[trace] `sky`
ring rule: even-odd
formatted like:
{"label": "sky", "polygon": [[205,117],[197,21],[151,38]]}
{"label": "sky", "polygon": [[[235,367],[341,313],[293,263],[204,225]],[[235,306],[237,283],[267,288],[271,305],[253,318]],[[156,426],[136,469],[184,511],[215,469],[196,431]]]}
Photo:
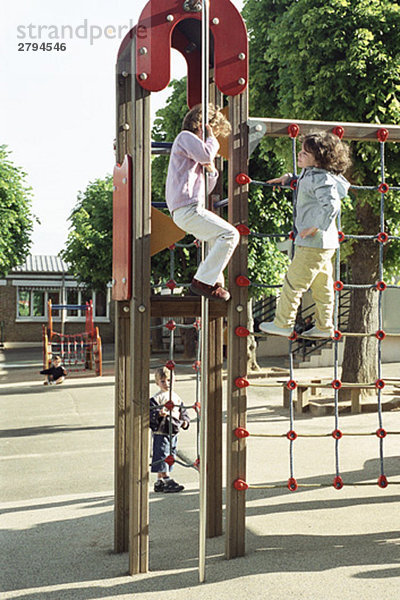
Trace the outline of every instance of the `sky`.
{"label": "sky", "polygon": [[[135,25],[145,4],[145,0],[71,0],[64,2],[52,0],[19,0],[13,3],[2,0],[2,16],[0,24],[0,145],[6,144],[12,152],[10,159],[27,173],[27,184],[33,188],[33,212],[41,222],[34,227],[31,254],[56,255],[64,248],[69,228],[68,218],[77,201],[78,193],[86,188],[89,182],[112,173],[114,163],[113,140],[115,136],[115,90],[114,77],[117,52],[122,39],[129,29]],[[184,61],[175,50],[172,55],[171,73],[173,78],[181,78],[187,72]],[[169,91],[165,90],[151,95],[152,116],[165,104]],[[27,50],[27,43],[53,43],[52,51]],[[67,45],[64,51],[53,49],[56,42]],[[240,11],[243,4],[242,0],[232,0]]]}

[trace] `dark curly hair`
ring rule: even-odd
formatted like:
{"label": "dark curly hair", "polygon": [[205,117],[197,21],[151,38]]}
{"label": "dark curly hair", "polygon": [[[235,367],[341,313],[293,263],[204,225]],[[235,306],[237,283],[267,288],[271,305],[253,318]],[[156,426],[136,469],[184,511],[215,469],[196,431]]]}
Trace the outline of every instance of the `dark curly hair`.
{"label": "dark curly hair", "polygon": [[305,135],[302,139],[305,150],[314,156],[319,167],[336,174],[345,173],[351,165],[349,146],[343,143],[337,135],[329,132],[316,132]]}

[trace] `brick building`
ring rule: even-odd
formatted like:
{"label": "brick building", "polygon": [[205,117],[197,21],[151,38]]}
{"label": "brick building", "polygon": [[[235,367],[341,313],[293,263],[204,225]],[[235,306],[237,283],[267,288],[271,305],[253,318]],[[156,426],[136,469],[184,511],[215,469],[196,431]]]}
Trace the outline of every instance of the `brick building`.
{"label": "brick building", "polygon": [[[73,276],[68,273],[68,265],[57,256],[37,256],[29,255],[24,264],[13,269],[4,279],[0,279],[0,341],[9,342],[36,342],[41,343],[42,335],[42,324],[47,322],[47,302],[51,299],[53,304],[85,304],[88,300],[93,300],[93,308],[94,322],[99,329],[103,342],[113,342],[114,328],[112,320],[112,305],[109,287],[100,292],[89,289],[83,284],[79,284]],[[69,334],[85,331],[85,311],[62,310],[53,312],[54,329]]]}

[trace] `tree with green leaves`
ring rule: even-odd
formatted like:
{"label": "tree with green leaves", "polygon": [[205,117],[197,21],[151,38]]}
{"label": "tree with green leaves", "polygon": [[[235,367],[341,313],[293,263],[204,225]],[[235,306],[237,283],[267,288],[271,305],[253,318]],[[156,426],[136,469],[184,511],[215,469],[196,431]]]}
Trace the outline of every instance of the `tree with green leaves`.
{"label": "tree with green leaves", "polygon": [[[252,116],[323,120],[397,124],[400,120],[400,3],[389,0],[254,0],[246,0],[243,13],[249,30],[250,46],[250,103]],[[380,200],[378,192],[364,191],[351,194],[351,201],[344,206],[341,228],[349,233],[375,234],[380,231]],[[375,338],[364,337],[346,339],[342,380],[363,382],[377,379],[377,346]],[[342,255],[348,264],[349,282],[358,284],[373,283],[378,279],[379,249],[377,241],[347,241],[342,247]],[[351,143],[353,167],[349,177],[353,184],[376,185],[380,182],[380,160],[378,143]],[[377,292],[372,289],[358,289],[353,291],[348,327],[350,331],[371,332],[377,329]],[[286,161],[289,153],[283,142],[264,139],[258,154],[264,165],[251,174],[256,179],[271,173],[270,158]],[[386,178],[389,184],[398,185],[400,178],[400,145],[388,143],[386,157]],[[400,195],[387,194],[385,220],[387,233],[399,235]],[[385,249],[385,278],[399,277],[399,243],[391,242]]]}
{"label": "tree with green leaves", "polygon": [[14,165],[10,159],[10,150],[3,144],[0,148],[0,277],[4,277],[9,270],[23,262],[28,254],[31,244],[31,237],[35,218],[31,211],[31,201],[32,195],[31,188],[26,185],[26,173]]}
{"label": "tree with green leaves", "polygon": [[112,177],[108,176],[104,179],[98,179],[88,185],[85,191],[78,194],[78,201],[69,218],[71,225],[65,248],[60,254],[65,261],[69,263],[71,271],[77,279],[95,290],[102,290],[112,278]]}

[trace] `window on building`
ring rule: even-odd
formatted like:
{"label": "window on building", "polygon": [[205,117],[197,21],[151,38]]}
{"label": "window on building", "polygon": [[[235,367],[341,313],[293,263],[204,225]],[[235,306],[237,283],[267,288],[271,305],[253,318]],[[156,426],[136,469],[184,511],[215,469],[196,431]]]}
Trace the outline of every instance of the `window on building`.
{"label": "window on building", "polygon": [[30,292],[28,291],[22,290],[19,292],[18,303],[18,316],[23,317],[31,316],[30,315]]}
{"label": "window on building", "polygon": [[[79,304],[78,297],[79,291],[75,288],[70,288],[68,289],[67,290],[67,304],[71,305],[75,305]],[[67,317],[78,317],[78,310],[68,310],[67,313]]]}
{"label": "window on building", "polygon": [[[47,312],[48,300],[51,300],[53,305],[60,304],[62,296],[61,290],[31,289],[22,286],[17,288],[17,319],[26,320],[36,319],[46,321],[47,319]],[[65,298],[67,304],[84,305],[88,302],[93,301],[93,311],[95,319],[105,320],[109,320],[109,290],[95,292],[89,289],[70,288],[66,287]],[[77,309],[75,310],[66,310],[66,321],[71,320],[84,321],[86,318],[86,310]],[[57,319],[61,317],[61,310],[52,310],[52,316]]]}

